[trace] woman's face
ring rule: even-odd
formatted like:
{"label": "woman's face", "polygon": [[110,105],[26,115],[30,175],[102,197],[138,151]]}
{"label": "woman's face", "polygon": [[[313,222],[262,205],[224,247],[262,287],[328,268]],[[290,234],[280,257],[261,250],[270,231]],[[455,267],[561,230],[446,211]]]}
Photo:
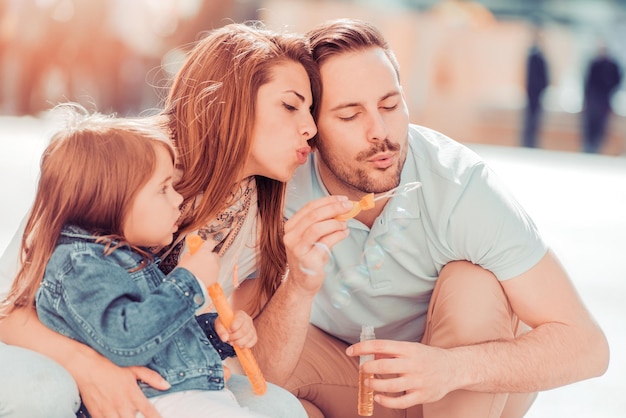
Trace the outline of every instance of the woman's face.
{"label": "woman's face", "polygon": [[285,182],[289,180],[297,167],[305,162],[310,151],[307,141],[313,137],[317,131],[310,110],[312,103],[312,97],[309,79],[304,67],[299,62],[287,61],[274,66],[271,71],[271,80],[259,88],[255,105],[256,112],[252,136],[252,142],[251,151],[244,170],[244,177],[259,175]]}

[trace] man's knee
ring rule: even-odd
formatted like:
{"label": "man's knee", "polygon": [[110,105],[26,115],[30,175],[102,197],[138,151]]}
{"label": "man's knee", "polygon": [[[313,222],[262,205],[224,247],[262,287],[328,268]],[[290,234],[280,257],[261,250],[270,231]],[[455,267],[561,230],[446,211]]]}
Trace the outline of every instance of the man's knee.
{"label": "man's knee", "polygon": [[28,350],[6,345],[0,343],[0,368],[3,372],[0,376],[0,417],[44,417],[48,418],[65,417],[74,417],[80,405],[80,399],[77,387],[71,376],[62,366],[41,354]]}
{"label": "man's knee", "polygon": [[507,298],[498,280],[491,272],[469,262],[465,261],[456,261],[450,263],[443,268],[438,279],[429,311],[428,325],[430,329],[426,337],[430,340],[423,342],[442,347],[449,347],[469,344],[483,341],[514,337],[515,320],[514,316]]}

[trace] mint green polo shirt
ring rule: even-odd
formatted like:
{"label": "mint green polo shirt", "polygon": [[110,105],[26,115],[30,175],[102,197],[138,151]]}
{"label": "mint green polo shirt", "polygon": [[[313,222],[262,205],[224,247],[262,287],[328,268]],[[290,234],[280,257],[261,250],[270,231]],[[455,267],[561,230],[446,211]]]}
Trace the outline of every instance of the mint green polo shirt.
{"label": "mint green polo shirt", "polygon": [[[468,260],[491,271],[502,281],[518,276],[533,267],[546,254],[547,248],[534,223],[492,170],[470,149],[438,132],[410,124],[407,158],[401,174],[401,184],[417,181],[423,183],[419,189],[391,198],[371,228],[353,219],[348,220],[349,236],[333,248],[331,261],[327,264],[325,282],[313,302],[311,322],[323,330],[349,343],[358,342],[362,323],[375,326],[376,338],[420,342],[424,332],[427,309],[435,282],[443,266],[454,260]],[[299,167],[288,186],[286,216],[290,216],[309,201],[329,194],[316,171],[317,156],[314,152],[305,165]]]}

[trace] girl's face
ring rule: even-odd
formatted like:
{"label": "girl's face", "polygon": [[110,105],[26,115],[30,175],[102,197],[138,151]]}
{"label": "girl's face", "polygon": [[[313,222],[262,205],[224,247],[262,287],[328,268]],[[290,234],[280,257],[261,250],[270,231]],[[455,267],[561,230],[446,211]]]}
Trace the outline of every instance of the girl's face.
{"label": "girl's face", "polygon": [[310,111],[312,100],[311,88],[308,76],[303,66],[298,62],[288,61],[276,65],[271,69],[272,76],[270,81],[259,88],[255,105],[255,119],[252,137],[251,151],[244,170],[244,177],[259,175],[285,182],[291,178],[296,168],[305,162],[310,151],[310,146],[306,142],[316,134],[317,130]]}
{"label": "girl's face", "polygon": [[174,168],[170,155],[164,147],[155,145],[155,150],[157,157],[157,162],[155,170],[148,182],[138,191],[123,225],[123,232],[126,239],[132,245],[148,247],[163,246],[170,244],[174,233],[178,230],[177,222],[180,215],[180,206],[183,200],[182,196],[172,188]]}

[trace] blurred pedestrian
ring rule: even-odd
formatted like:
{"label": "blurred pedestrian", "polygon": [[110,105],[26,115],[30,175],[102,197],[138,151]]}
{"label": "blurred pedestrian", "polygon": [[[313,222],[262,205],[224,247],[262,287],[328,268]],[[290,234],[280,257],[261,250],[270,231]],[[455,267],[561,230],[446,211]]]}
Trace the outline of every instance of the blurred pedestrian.
{"label": "blurred pedestrian", "polygon": [[609,54],[604,44],[599,44],[597,56],[590,63],[585,78],[584,87],[583,126],[583,152],[598,153],[603,144],[606,136],[609,119],[612,110],[611,105],[611,97],[621,82],[622,75],[619,65]]}
{"label": "blurred pedestrian", "polygon": [[527,101],[524,116],[524,121],[522,137],[522,146],[534,148],[537,144],[537,138],[541,121],[542,111],[542,97],[545,90],[549,84],[548,67],[540,43],[541,39],[539,29],[536,28],[533,35],[532,44],[528,52],[526,64],[526,85]]}

